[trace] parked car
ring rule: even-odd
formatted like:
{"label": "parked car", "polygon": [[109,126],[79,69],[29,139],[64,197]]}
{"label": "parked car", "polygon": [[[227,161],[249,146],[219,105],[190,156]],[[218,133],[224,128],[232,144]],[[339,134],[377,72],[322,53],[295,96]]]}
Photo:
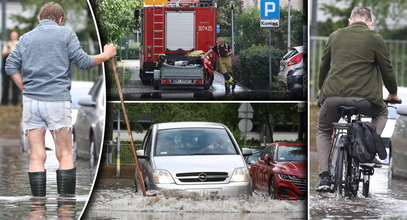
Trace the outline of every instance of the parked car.
{"label": "parked car", "polygon": [[[147,132],[142,144],[143,150],[138,150],[140,166],[145,185],[148,190],[170,190],[175,189],[191,191],[197,191],[204,194],[225,196],[223,195],[251,194],[251,181],[248,169],[243,157],[251,154],[251,149],[245,148],[241,150],[229,129],[224,124],[205,122],[176,122],[172,123],[153,124]],[[136,191],[140,189],[139,179],[136,171],[135,180]]]}
{"label": "parked car", "polygon": [[[71,102],[72,112],[72,125],[75,124],[79,107],[78,101],[84,94],[88,94],[92,86],[93,86],[94,82],[86,81],[72,81],[71,86],[71,98],[72,104]],[[21,148],[22,152],[28,152],[29,150],[29,146],[28,139],[24,132],[23,127],[21,121]],[[55,144],[51,134],[48,129],[46,132],[45,141],[46,149],[55,149]]]}
{"label": "parked car", "polygon": [[266,192],[274,199],[305,199],[307,190],[307,168],[306,163],[307,155],[306,157],[307,148],[304,143],[293,143],[277,142],[267,147],[261,152],[260,157],[257,162],[253,163],[250,170],[253,190],[256,190]]}
{"label": "parked car", "polygon": [[78,158],[89,159],[91,164],[95,164],[98,160],[100,154],[103,132],[104,132],[105,110],[105,89],[103,77],[100,77],[94,84],[87,95],[85,95],[78,100],[80,107],[78,110],[76,122],[73,127],[73,141],[74,159]]}
{"label": "parked car", "polygon": [[[394,133],[396,125],[396,121],[400,115],[397,111],[397,108],[401,106],[400,104],[389,104],[387,110],[388,108],[388,118],[385,126],[381,134],[381,137],[387,152],[387,158],[383,161],[383,164],[389,164],[391,156],[392,156],[392,143],[391,139]],[[399,98],[400,96],[402,100],[407,100],[407,87],[398,87],[397,91]],[[383,86],[383,98],[387,97],[388,93],[387,89]],[[371,118],[367,117],[363,117],[362,120],[365,121],[371,122]]]}
{"label": "parked car", "polygon": [[260,157],[260,153],[264,150],[265,147],[255,147],[257,148],[252,148],[252,155],[248,156],[245,156],[245,160],[249,169],[250,169],[251,165],[256,162],[259,158]]}
{"label": "parked car", "polygon": [[280,62],[280,71],[278,75],[278,82],[281,87],[285,90],[295,93],[302,94],[304,89],[304,77],[305,73],[304,62],[304,55],[305,51],[303,46],[300,46],[291,48],[289,52],[284,56]]}
{"label": "parked car", "polygon": [[395,129],[391,138],[392,156],[391,156],[389,165],[390,177],[407,178],[407,105],[399,105],[397,111],[399,116],[396,120]]}

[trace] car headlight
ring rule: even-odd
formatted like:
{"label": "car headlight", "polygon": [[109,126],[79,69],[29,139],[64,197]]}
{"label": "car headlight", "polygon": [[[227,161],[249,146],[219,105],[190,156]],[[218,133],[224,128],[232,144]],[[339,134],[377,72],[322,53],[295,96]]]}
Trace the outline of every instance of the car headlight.
{"label": "car headlight", "polygon": [[170,184],[175,183],[170,173],[166,170],[154,170],[153,174],[154,182],[157,184]]}
{"label": "car headlight", "polygon": [[279,173],[278,173],[278,176],[282,179],[289,180],[292,179],[288,176],[290,175]]}
{"label": "car headlight", "polygon": [[239,168],[235,169],[233,173],[231,178],[231,182],[248,182],[249,180],[249,173],[247,168],[241,167],[243,168]]}

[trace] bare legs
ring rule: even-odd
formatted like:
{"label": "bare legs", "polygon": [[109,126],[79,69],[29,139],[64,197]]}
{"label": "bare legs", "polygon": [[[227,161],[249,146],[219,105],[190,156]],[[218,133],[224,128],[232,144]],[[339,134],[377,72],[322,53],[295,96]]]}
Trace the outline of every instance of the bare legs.
{"label": "bare legs", "polygon": [[[44,165],[46,160],[45,143],[45,136],[46,128],[40,128],[38,129],[34,129],[27,131],[30,148],[30,159],[29,172],[40,172],[45,170]],[[65,128],[67,127],[51,131],[55,144],[55,150],[56,156],[59,162],[59,169],[71,169],[74,167],[72,155],[72,132],[71,128]]]}
{"label": "bare legs", "polygon": [[45,143],[45,135],[46,129],[44,128],[40,128],[38,129],[34,129],[27,131],[28,139],[30,147],[30,157],[29,172],[41,172],[45,170],[44,165],[46,160]]}
{"label": "bare legs", "polygon": [[72,147],[72,129],[70,128],[65,127],[58,130],[51,131],[52,136],[53,136],[56,148],[55,152],[57,158],[59,162],[59,169],[61,170],[72,169],[74,166],[73,162]]}

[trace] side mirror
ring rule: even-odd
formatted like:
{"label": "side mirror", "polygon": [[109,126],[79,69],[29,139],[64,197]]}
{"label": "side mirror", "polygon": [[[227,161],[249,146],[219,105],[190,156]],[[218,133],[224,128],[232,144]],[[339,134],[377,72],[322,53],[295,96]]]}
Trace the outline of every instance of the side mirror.
{"label": "side mirror", "polygon": [[271,158],[267,153],[264,158],[264,162],[267,164],[270,164]]}
{"label": "side mirror", "polygon": [[146,159],[147,157],[146,155],[145,157],[144,150],[137,150],[136,153],[137,153],[137,157],[141,159]]}
{"label": "side mirror", "polygon": [[94,107],[96,106],[96,102],[94,101],[93,100],[91,95],[87,95],[82,97],[78,100],[78,104],[82,106],[87,106]]}
{"label": "side mirror", "polygon": [[251,156],[253,154],[252,149],[248,148],[242,148],[242,154],[244,157],[249,156]]}

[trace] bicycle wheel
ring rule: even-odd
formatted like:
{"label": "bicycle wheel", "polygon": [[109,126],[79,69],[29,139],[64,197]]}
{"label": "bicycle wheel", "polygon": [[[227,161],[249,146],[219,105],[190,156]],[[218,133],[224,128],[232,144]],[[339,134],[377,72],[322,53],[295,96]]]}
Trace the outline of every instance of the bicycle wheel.
{"label": "bicycle wheel", "polygon": [[337,155],[335,168],[335,172],[334,188],[336,195],[338,195],[342,196],[344,192],[344,183],[343,179],[344,175],[343,176],[344,169],[343,171],[344,165],[344,148],[340,147],[341,148],[337,148]]}
{"label": "bicycle wheel", "polygon": [[344,188],[344,196],[347,197],[354,195],[354,191],[352,187],[355,173],[352,164],[352,158],[349,153],[348,151],[346,152],[344,152],[344,159],[343,163],[345,167],[344,174],[345,181]]}
{"label": "bicycle wheel", "polygon": [[[357,192],[359,188],[359,186],[361,175],[360,171],[359,164],[358,162],[352,159],[350,165],[351,163],[351,172],[352,170],[351,176],[350,195],[352,195],[355,197],[357,196]],[[349,156],[350,158],[350,155]]]}
{"label": "bicycle wheel", "polygon": [[336,192],[338,187],[335,180],[336,180],[336,168],[338,156],[338,149],[339,151],[338,143],[339,137],[336,135],[332,143],[331,144],[331,149],[328,164],[329,171],[332,177],[332,182],[333,186],[331,190],[331,192]]}

